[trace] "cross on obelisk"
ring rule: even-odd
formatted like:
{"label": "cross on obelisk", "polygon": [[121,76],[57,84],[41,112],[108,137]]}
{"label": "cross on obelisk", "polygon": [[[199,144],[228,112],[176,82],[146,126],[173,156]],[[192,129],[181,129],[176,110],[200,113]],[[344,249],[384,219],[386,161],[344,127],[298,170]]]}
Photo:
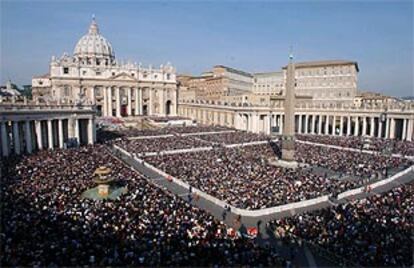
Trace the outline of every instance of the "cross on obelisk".
{"label": "cross on obelisk", "polygon": [[287,75],[285,89],[285,94],[284,109],[285,119],[283,131],[282,142],[282,160],[289,161],[294,161],[294,156],[295,146],[294,142],[295,120],[294,112],[295,106],[295,67],[293,61],[293,56],[291,50],[289,57],[289,63],[287,67]]}

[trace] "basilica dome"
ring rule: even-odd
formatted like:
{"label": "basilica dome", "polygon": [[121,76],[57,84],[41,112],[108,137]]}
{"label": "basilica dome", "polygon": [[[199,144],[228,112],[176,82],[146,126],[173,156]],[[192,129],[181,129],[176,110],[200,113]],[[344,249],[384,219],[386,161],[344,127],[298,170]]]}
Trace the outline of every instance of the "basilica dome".
{"label": "basilica dome", "polygon": [[89,28],[89,32],[85,35],[78,41],[74,50],[74,56],[82,63],[86,64],[107,65],[113,63],[115,56],[114,50],[109,42],[106,38],[100,35],[98,26],[94,18]]}

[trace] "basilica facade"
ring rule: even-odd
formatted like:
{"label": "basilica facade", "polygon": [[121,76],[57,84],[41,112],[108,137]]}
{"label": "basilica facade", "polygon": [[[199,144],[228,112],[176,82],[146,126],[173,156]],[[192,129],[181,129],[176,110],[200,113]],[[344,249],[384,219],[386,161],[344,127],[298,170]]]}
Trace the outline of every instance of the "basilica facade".
{"label": "basilica facade", "polygon": [[175,68],[169,63],[158,68],[149,67],[145,68],[140,64],[128,62],[118,62],[115,57],[115,53],[109,41],[101,35],[95,19],[93,19],[88,31],[76,44],[73,55],[63,54],[61,58],[52,57],[50,64],[49,73],[32,79],[32,90],[33,98],[39,102],[58,102],[63,104],[86,103],[95,105],[98,115],[121,117],[143,115],[176,115],[177,109],[177,88]]}

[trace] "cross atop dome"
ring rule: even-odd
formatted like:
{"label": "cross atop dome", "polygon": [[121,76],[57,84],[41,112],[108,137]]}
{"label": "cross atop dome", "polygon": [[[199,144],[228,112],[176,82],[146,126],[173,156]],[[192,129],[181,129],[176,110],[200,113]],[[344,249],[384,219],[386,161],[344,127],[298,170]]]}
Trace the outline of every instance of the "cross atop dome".
{"label": "cross atop dome", "polygon": [[93,14],[92,14],[92,20],[91,24],[89,28],[89,34],[99,34],[99,29],[95,19],[95,15]]}

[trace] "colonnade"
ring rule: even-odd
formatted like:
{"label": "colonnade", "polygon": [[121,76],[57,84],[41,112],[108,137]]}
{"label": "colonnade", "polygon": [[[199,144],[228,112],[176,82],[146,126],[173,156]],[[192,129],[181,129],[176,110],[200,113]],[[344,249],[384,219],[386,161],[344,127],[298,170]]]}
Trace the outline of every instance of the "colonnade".
{"label": "colonnade", "polygon": [[59,148],[64,148],[70,146],[75,146],[79,144],[94,144],[96,137],[95,123],[93,118],[78,118],[67,118],[24,120],[10,120],[0,121],[0,133],[1,141],[0,146],[1,156],[6,157],[12,154],[19,155],[23,153],[31,153],[36,150]]}
{"label": "colonnade", "polygon": [[[394,112],[389,111],[386,113],[380,111],[364,112],[353,109],[348,111],[339,111],[333,108],[324,108],[314,112],[310,111],[301,111],[300,106],[295,113],[295,130],[297,134],[337,135],[338,136],[362,136],[392,139],[397,139],[410,141],[414,140],[414,111]],[[214,124],[232,127],[257,133],[276,134],[283,134],[284,113],[283,109],[279,109],[248,107],[235,107],[220,105],[192,104],[180,104],[178,111],[179,115],[188,117],[196,120],[201,123],[208,124]],[[223,116],[232,117],[231,121],[222,121]]]}

